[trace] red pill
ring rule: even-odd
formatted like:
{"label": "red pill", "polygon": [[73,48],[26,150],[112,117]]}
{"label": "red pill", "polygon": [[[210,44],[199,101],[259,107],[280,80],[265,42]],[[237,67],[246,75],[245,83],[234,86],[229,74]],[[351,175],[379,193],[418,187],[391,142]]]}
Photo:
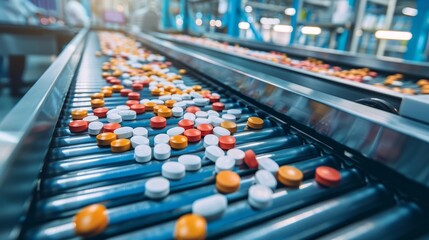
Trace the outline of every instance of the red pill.
{"label": "red pill", "polygon": [[141,81],[144,87],[145,86],[149,86],[150,80],[151,79],[144,79],[146,80]]}
{"label": "red pill", "polygon": [[160,129],[166,127],[166,119],[163,117],[159,116],[155,116],[150,119],[150,126],[155,129]]}
{"label": "red pill", "polygon": [[253,168],[258,168],[258,161],[257,163],[255,152],[254,154],[253,150],[248,150],[244,152],[246,153],[245,154],[244,161],[247,166],[252,169]]}
{"label": "red pill", "polygon": [[121,81],[118,79],[114,79],[109,82],[109,83],[113,85],[117,85],[121,84]]}
{"label": "red pill", "polygon": [[216,111],[223,111],[225,107],[223,103],[219,102],[216,102],[212,104],[212,109]]}
{"label": "red pill", "polygon": [[104,132],[114,132],[114,130],[115,130],[121,127],[122,126],[118,123],[106,123],[108,124],[104,124],[103,129]]}
{"label": "red pill", "polygon": [[132,89],[135,91],[141,91],[143,88],[143,84],[135,83],[133,84],[132,85]]}
{"label": "red pill", "polygon": [[132,92],[128,94],[128,99],[133,100],[139,100],[140,98],[140,94],[136,92]]}
{"label": "red pill", "polygon": [[129,93],[133,92],[129,89],[123,89],[120,91],[120,95],[124,97],[127,97]]}
{"label": "red pill", "polygon": [[88,123],[86,121],[80,120],[75,120],[69,123],[69,128],[70,132],[75,133],[82,132],[86,131],[88,127]]}
{"label": "red pill", "polygon": [[338,185],[341,179],[341,175],[338,170],[335,169],[330,167],[325,166],[321,166],[321,167],[316,168],[315,179],[318,184],[328,187],[334,187]]}
{"label": "red pill", "polygon": [[216,95],[212,96],[214,95],[211,95],[210,98],[209,97],[211,103],[219,102],[220,100],[220,96]]}
{"label": "red pill", "polygon": [[197,129],[201,131],[201,134],[203,137],[209,134],[213,133],[213,126],[209,124],[199,124],[197,127]]}
{"label": "red pill", "polygon": [[194,106],[191,106],[186,108],[186,112],[195,114],[197,111],[201,111],[202,110],[198,107]]}
{"label": "red pill", "polygon": [[130,106],[130,109],[135,111],[137,114],[141,114],[145,112],[145,106],[142,104],[134,104]]}
{"label": "red pill", "polygon": [[234,148],[236,143],[236,141],[235,137],[231,136],[223,136],[219,137],[219,147],[224,150],[228,150]]}
{"label": "red pill", "polygon": [[188,142],[197,142],[201,140],[201,131],[196,129],[188,129],[184,131],[184,135],[188,138]]}
{"label": "red pill", "polygon": [[130,107],[133,105],[139,104],[141,103],[137,100],[128,100],[127,102],[126,100],[126,105]]}
{"label": "red pill", "polygon": [[105,118],[107,114],[108,110],[107,108],[97,108],[93,110],[94,115],[100,118]]}
{"label": "red pill", "polygon": [[185,129],[185,130],[190,129],[192,129],[194,126],[194,122],[191,120],[187,119],[183,119],[178,122],[178,126],[179,126]]}

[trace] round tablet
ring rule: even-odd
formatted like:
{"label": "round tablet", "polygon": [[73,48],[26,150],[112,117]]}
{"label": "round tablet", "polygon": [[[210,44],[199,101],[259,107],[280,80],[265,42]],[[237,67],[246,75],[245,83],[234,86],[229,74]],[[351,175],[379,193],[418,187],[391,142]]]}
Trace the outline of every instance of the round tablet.
{"label": "round tablet", "polygon": [[268,171],[275,175],[277,172],[279,168],[279,165],[275,161],[270,158],[266,157],[261,158],[257,159],[258,163],[259,169],[263,169]]}
{"label": "round tablet", "polygon": [[107,117],[107,121],[110,123],[120,123],[122,122],[122,118],[119,114],[111,113],[113,114],[108,114]]}
{"label": "round tablet", "polygon": [[178,126],[184,128],[185,130],[190,129],[192,129],[194,126],[194,122],[191,120],[185,119],[183,119],[178,122]]}
{"label": "round tablet", "polygon": [[197,112],[202,110],[198,107],[194,106],[189,106],[191,107],[187,107],[186,110],[187,113],[191,113],[195,114]]}
{"label": "round tablet", "polygon": [[91,95],[91,96],[92,101],[94,99],[104,99],[104,94],[100,93],[95,93]]}
{"label": "round tablet", "polygon": [[256,160],[256,156],[253,150],[248,150],[244,152],[246,153],[245,154],[244,161],[247,166],[252,169],[253,168],[258,168],[258,161]]}
{"label": "round tablet", "polygon": [[214,117],[209,117],[209,119],[211,122],[211,123],[214,127],[218,127],[221,126],[222,122],[226,121],[225,120],[219,117],[212,116]]}
{"label": "round tablet", "polygon": [[194,143],[192,142],[197,142],[201,140],[201,132],[199,130],[195,129],[189,129],[185,130],[183,134],[185,135],[183,136],[186,136],[189,142]]}
{"label": "round tablet", "polygon": [[167,162],[162,165],[162,176],[168,179],[174,180],[178,180],[184,177],[185,175],[185,167],[182,163],[178,162]]}
{"label": "round tablet", "polygon": [[141,163],[145,163],[150,161],[152,157],[152,150],[150,146],[146,145],[139,145],[135,147],[134,153],[134,157],[137,162]]}
{"label": "round tablet", "polygon": [[133,136],[141,136],[148,137],[148,130],[146,128],[142,127],[136,127],[138,128],[134,128],[133,131]]}
{"label": "round tablet", "polygon": [[116,106],[116,109],[120,111],[124,110],[128,110],[131,108],[129,106],[125,105],[118,105],[120,106]]}
{"label": "round tablet", "polygon": [[143,136],[132,136],[130,140],[133,148],[135,148],[140,145],[149,145],[149,139]]}
{"label": "round tablet", "polygon": [[128,99],[131,100],[139,100],[140,98],[140,94],[136,92],[132,92],[128,94]]}
{"label": "round tablet", "polygon": [[161,108],[159,109],[157,115],[163,117],[168,118],[172,116],[172,110],[167,107],[163,108]]}
{"label": "round tablet", "polygon": [[224,121],[228,121],[235,122],[236,121],[236,117],[234,115],[230,114],[223,114],[222,117],[222,119],[226,120]]}
{"label": "round tablet", "polygon": [[187,105],[186,103],[182,101],[183,102],[177,102],[172,106],[175,107],[179,107],[183,109],[185,109]]}
{"label": "round tablet", "polygon": [[224,150],[228,150],[234,148],[236,143],[236,141],[235,137],[231,136],[220,136],[219,139],[219,147]]}
{"label": "round tablet", "polygon": [[220,148],[216,146],[208,146],[205,150],[205,157],[210,160],[214,162],[216,162],[217,159],[225,155],[224,151]]}
{"label": "round tablet", "polygon": [[253,129],[261,129],[263,127],[264,121],[264,120],[258,117],[249,117],[247,121],[247,126]]}
{"label": "round tablet", "polygon": [[201,124],[211,124],[211,121],[209,119],[205,118],[196,118],[194,122],[195,122],[195,126],[199,126]]}
{"label": "round tablet", "polygon": [[221,115],[219,113],[213,110],[208,110],[207,112],[209,117],[210,116],[218,117]]}
{"label": "round tablet", "polygon": [[237,148],[234,148],[227,151],[227,156],[233,159],[234,159],[235,163],[237,166],[242,164],[245,156],[244,150],[243,152],[242,150]]}
{"label": "round tablet", "polygon": [[204,147],[206,148],[210,146],[218,146],[219,140],[217,136],[213,134],[209,134],[204,137]]}
{"label": "round tablet", "polygon": [[108,109],[106,108],[97,108],[93,110],[93,114],[98,117],[101,118],[105,118],[107,115]]}
{"label": "round tablet", "polygon": [[[147,102],[143,102],[144,107],[145,105],[145,110],[148,111],[153,111],[153,108],[157,105],[154,103],[149,101]],[[141,102],[142,104],[143,99]]]}
{"label": "round tablet", "polygon": [[223,103],[219,102],[216,102],[212,104],[212,108],[214,111],[218,111],[219,112],[224,110],[225,106]]}
{"label": "round tablet", "polygon": [[217,159],[215,163],[215,171],[218,172],[226,170],[233,170],[235,163],[234,159],[231,158],[227,156],[222,156]]}
{"label": "round tablet", "polygon": [[104,133],[98,134],[96,137],[96,141],[98,146],[110,146],[110,143],[115,140],[117,139],[116,134],[108,132],[106,132]]}
{"label": "round tablet", "polygon": [[230,171],[220,171],[216,176],[216,187],[219,192],[224,193],[231,193],[237,191],[240,185],[240,177],[237,173]]}
{"label": "round tablet", "polygon": [[258,209],[267,207],[271,205],[273,200],[272,196],[273,192],[271,189],[266,186],[258,184],[250,187],[248,193],[248,201],[251,206]]}
{"label": "round tablet", "polygon": [[132,111],[131,106],[133,105],[137,105],[141,103],[137,100],[127,100],[125,104],[126,106],[130,107],[130,108]]}
{"label": "round tablet", "polygon": [[210,100],[206,98],[196,98],[192,101],[194,101],[196,106],[204,106],[209,104],[210,102]]}
{"label": "round tablet", "polygon": [[270,172],[266,170],[258,170],[255,174],[255,183],[264,185],[272,189],[275,189],[277,186],[277,181],[273,174]]}
{"label": "round tablet", "polygon": [[103,128],[103,123],[102,123],[98,121],[94,121],[94,122],[89,123],[88,128],[88,133],[91,135],[98,135],[101,131]]}
{"label": "round tablet", "polygon": [[165,127],[166,125],[166,119],[164,117],[160,116],[155,116],[150,119],[150,126],[155,129],[160,129]]}
{"label": "round tablet", "polygon": [[87,122],[83,120],[74,120],[69,123],[69,128],[70,132],[75,133],[83,132],[87,130],[88,128],[88,122]]}
{"label": "round tablet", "polygon": [[207,135],[212,133],[213,131],[213,126],[209,124],[203,123],[204,124],[199,124],[197,127],[197,129],[201,132],[201,136],[203,136],[203,137]]}
{"label": "round tablet", "polygon": [[325,166],[321,166],[321,167],[316,168],[316,173],[315,180],[320,184],[327,187],[334,187],[338,185],[340,183],[341,179],[341,175],[339,171],[333,168]]}
{"label": "round tablet", "polygon": [[204,217],[194,214],[186,214],[179,218],[176,223],[174,233],[174,237],[175,239],[186,240],[202,240],[206,238],[207,227],[207,223]]}
{"label": "round tablet", "polygon": [[98,121],[99,118],[96,116],[88,116],[82,119],[82,120],[87,122],[90,123],[96,121]]}
{"label": "round tablet", "polygon": [[116,109],[112,109],[108,111],[107,114],[107,115],[114,114],[118,114],[119,112],[120,111]]}
{"label": "round tablet", "polygon": [[166,160],[169,158],[170,158],[171,153],[171,149],[170,145],[164,143],[160,143],[156,145],[155,144],[154,151],[154,158],[158,160]]}
{"label": "round tablet", "polygon": [[173,107],[172,110],[172,115],[175,117],[180,117],[182,116],[184,111],[183,110],[182,108],[178,107]]}
{"label": "round tablet", "polygon": [[104,231],[108,225],[109,221],[107,210],[105,206],[101,204],[92,204],[82,209],[74,216],[73,220],[74,224],[74,228],[76,235],[84,237],[84,238],[96,235]]}
{"label": "round tablet", "polygon": [[122,120],[127,121],[135,120],[136,118],[136,112],[132,110],[122,110],[120,111],[119,111],[118,115],[120,115],[122,119]]}
{"label": "round tablet", "polygon": [[156,115],[157,114],[159,109],[164,108],[169,108],[167,106],[163,105],[157,105],[153,107],[153,111]]}
{"label": "round tablet", "polygon": [[303,173],[298,169],[292,166],[283,166],[278,169],[277,178],[282,184],[288,187],[299,187],[303,179]]}
{"label": "round tablet", "polygon": [[181,155],[178,159],[178,162],[183,164],[185,167],[186,171],[196,171],[200,169],[201,167],[201,159],[198,155],[194,155],[186,154],[185,155]]}
{"label": "round tablet", "polygon": [[114,132],[117,136],[118,139],[129,138],[131,138],[133,135],[133,128],[129,127],[122,127],[115,129]]}
{"label": "round tablet", "polygon": [[129,89],[122,89],[120,92],[120,96],[127,97],[129,93],[133,92]]}
{"label": "round tablet", "polygon": [[168,131],[167,129],[167,135],[171,136],[169,137],[176,135],[180,135],[184,133],[185,129],[182,127],[172,127],[174,128],[170,128]]}
{"label": "round tablet", "polygon": [[95,99],[91,100],[91,107],[94,108],[99,108],[104,107],[104,102],[105,104],[104,100],[100,99]]}
{"label": "round tablet", "polygon": [[188,138],[186,136],[180,135],[176,135],[171,137],[170,138],[169,142],[171,147],[172,148],[177,150],[186,148],[188,145]]}
{"label": "round tablet", "polygon": [[217,136],[219,137],[224,136],[229,136],[231,134],[230,131],[222,127],[216,127],[213,129],[213,133]]}
{"label": "round tablet", "polygon": [[112,91],[110,90],[104,89],[106,90],[102,90],[101,92],[104,96],[106,98],[107,97],[111,97],[112,95]]}
{"label": "round tablet", "polygon": [[170,182],[166,179],[162,177],[156,177],[149,179],[145,184],[145,196],[152,199],[160,199],[165,197],[169,194],[170,190]]}
{"label": "round tablet", "polygon": [[208,116],[209,116],[207,112],[203,111],[197,111],[195,114],[197,118],[208,118]]}
{"label": "round tablet", "polygon": [[[174,105],[178,99],[169,99],[171,100],[166,100],[165,103],[166,106],[170,108],[173,108]],[[180,100],[181,102],[181,97]]]}
{"label": "round tablet", "polygon": [[124,152],[130,150],[131,146],[131,141],[128,139],[116,139],[118,140],[113,140],[110,144],[112,153],[113,152]]}
{"label": "round tablet", "polygon": [[228,130],[232,134],[236,132],[237,132],[237,124],[235,122],[229,121],[224,121],[219,125],[222,127]]}
{"label": "round tablet", "polygon": [[220,100],[220,96],[218,95],[211,95],[209,98],[210,102],[213,103],[221,101]]}
{"label": "round tablet", "polygon": [[135,91],[141,91],[143,89],[143,85],[138,83],[133,83],[132,85],[132,89]]}
{"label": "round tablet", "polygon": [[104,124],[103,129],[104,132],[114,132],[114,130],[115,130],[121,127],[122,126],[118,123],[106,123],[108,124]]}
{"label": "round tablet", "polygon": [[230,114],[235,116],[235,119],[239,119],[241,118],[242,110],[238,109],[229,109],[228,111],[227,109],[227,114]]}
{"label": "round tablet", "polygon": [[170,139],[170,136],[166,134],[159,134],[154,137],[154,144],[156,145],[161,143],[168,144]]}
{"label": "round tablet", "polygon": [[219,218],[226,211],[228,204],[227,197],[221,194],[214,194],[214,195],[207,197],[199,199],[193,202],[192,207],[192,213],[200,215],[209,220],[214,220],[212,219]]}
{"label": "round tablet", "polygon": [[196,118],[195,114],[191,113],[185,113],[183,117],[185,119],[189,120],[194,121]]}
{"label": "round tablet", "polygon": [[134,104],[130,106],[130,109],[136,112],[136,114],[143,114],[145,111],[145,106],[142,104]]}
{"label": "round tablet", "polygon": [[81,120],[88,115],[88,111],[86,110],[76,109],[78,110],[73,110],[71,113],[72,119],[75,120]]}

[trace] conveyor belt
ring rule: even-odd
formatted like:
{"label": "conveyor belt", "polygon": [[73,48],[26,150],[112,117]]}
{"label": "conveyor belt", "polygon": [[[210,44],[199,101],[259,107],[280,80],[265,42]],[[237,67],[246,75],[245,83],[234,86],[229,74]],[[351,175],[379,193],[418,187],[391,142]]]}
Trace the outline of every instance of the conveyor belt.
{"label": "conveyor belt", "polygon": [[[71,121],[70,112],[76,108],[92,110],[88,103],[90,94],[98,91],[106,82],[101,77],[101,65],[108,57],[96,57],[94,53],[99,50],[96,32],[90,32],[80,66],[64,103],[62,112],[57,124],[45,162],[39,185],[23,233],[22,238],[41,239],[62,239],[75,237],[73,217],[80,208],[99,202],[108,207],[109,225],[104,232],[94,238],[114,237],[118,239],[172,239],[176,219],[182,215],[191,212],[192,201],[215,194],[213,162],[204,158],[204,148],[201,142],[191,144],[183,150],[172,150],[172,156],[168,161],[177,161],[177,157],[186,153],[193,153],[203,158],[202,169],[196,172],[188,172],[182,180],[171,181],[170,195],[164,199],[157,201],[144,197],[145,183],[150,177],[159,176],[163,161],[153,160],[145,165],[135,162],[132,150],[124,153],[112,153],[110,148],[100,148],[95,143],[95,138],[85,133],[71,133],[66,125]],[[371,233],[356,233],[356,238],[363,236],[379,236],[394,231],[396,237],[406,236],[422,226],[425,222],[421,220],[423,212],[412,203],[398,205],[393,191],[381,184],[368,179],[361,171],[353,167],[344,167],[342,158],[290,128],[287,124],[214,84],[207,79],[191,73],[182,77],[186,84],[192,85],[197,84],[220,94],[226,109],[237,108],[244,112],[238,121],[237,142],[237,148],[244,150],[251,149],[257,154],[257,158],[270,157],[280,165],[292,165],[304,172],[304,181],[299,189],[292,189],[279,185],[275,191],[272,206],[259,210],[252,209],[247,201],[248,188],[254,183],[254,170],[243,166],[237,166],[233,169],[242,177],[239,191],[226,195],[229,207],[221,218],[208,222],[208,238],[215,239],[222,237],[246,239],[275,237],[308,238],[318,237],[367,218],[379,227],[371,229]],[[320,166],[330,166],[339,170],[342,178],[338,186],[331,188],[322,187],[314,181],[315,169]],[[155,135],[175,126],[180,118],[168,118],[166,128],[159,130],[149,128],[149,119],[155,115],[148,111],[133,121],[124,121],[121,126],[148,127],[151,147]],[[259,116],[264,119],[264,127],[260,130],[251,130],[245,125],[249,116]],[[115,92],[111,98],[105,98],[106,108],[124,104],[126,99]],[[397,223],[403,220],[407,223],[413,221],[407,228],[398,228],[396,224],[388,225],[386,221]],[[140,93],[143,98],[153,98],[145,87]],[[339,236],[348,232],[340,230],[331,234]],[[178,68],[170,67],[170,71],[177,72]]]}

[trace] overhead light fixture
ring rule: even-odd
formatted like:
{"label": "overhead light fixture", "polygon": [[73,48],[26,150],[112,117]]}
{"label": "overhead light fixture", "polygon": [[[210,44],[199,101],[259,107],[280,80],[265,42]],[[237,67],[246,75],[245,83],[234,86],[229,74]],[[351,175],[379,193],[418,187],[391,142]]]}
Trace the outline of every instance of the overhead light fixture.
{"label": "overhead light fixture", "polygon": [[284,12],[286,15],[290,16],[294,16],[296,13],[296,9],[294,8],[286,8]]}
{"label": "overhead light fixture", "polygon": [[399,31],[380,30],[379,30],[375,32],[375,36],[377,39],[396,40],[409,40],[413,37],[412,36],[411,32]]}
{"label": "overhead light fixture", "polygon": [[280,23],[280,19],[278,18],[269,18],[263,17],[260,19],[260,23],[264,25],[275,25]]}
{"label": "overhead light fixture", "polygon": [[319,35],[322,31],[323,30],[319,27],[309,26],[305,26],[301,28],[301,32],[304,34],[309,35]]}
{"label": "overhead light fixture", "polygon": [[202,24],[202,19],[199,19],[199,18],[195,20],[195,22],[197,26],[201,26]]}
{"label": "overhead light fixture", "polygon": [[239,28],[243,30],[248,30],[250,28],[250,24],[247,22],[240,22],[238,25]]}
{"label": "overhead light fixture", "polygon": [[245,12],[248,13],[252,12],[253,10],[252,6],[249,6],[249,5],[245,7]]}
{"label": "overhead light fixture", "polygon": [[406,7],[402,9],[402,13],[405,15],[414,17],[415,16],[418,14],[418,10],[414,8],[408,7]]}
{"label": "overhead light fixture", "polygon": [[222,21],[220,20],[216,20],[215,23],[216,28],[217,27],[221,27],[222,25]]}
{"label": "overhead light fixture", "polygon": [[275,32],[286,33],[291,33],[293,31],[293,27],[289,25],[275,25],[273,28],[273,29]]}
{"label": "overhead light fixture", "polygon": [[212,20],[209,21],[210,26],[215,26],[216,25],[216,21],[212,19]]}
{"label": "overhead light fixture", "polygon": [[177,18],[179,19],[176,19],[176,24],[179,26],[183,25],[183,20],[181,18]]}

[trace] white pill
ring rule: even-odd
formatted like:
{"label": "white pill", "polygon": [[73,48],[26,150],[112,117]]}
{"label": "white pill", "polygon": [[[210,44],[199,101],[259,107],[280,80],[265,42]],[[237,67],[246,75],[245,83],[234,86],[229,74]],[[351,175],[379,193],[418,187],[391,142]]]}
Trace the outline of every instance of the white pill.
{"label": "white pill", "polygon": [[182,116],[184,112],[183,108],[179,107],[173,107],[172,110],[172,115],[175,117],[180,117]]}
{"label": "white pill", "polygon": [[137,162],[142,163],[148,162],[151,160],[152,156],[152,150],[150,146],[146,145],[139,145],[135,147],[134,153],[134,157]]}
{"label": "white pill", "polygon": [[171,99],[176,101],[177,102],[181,102],[183,100],[181,96],[172,96],[172,98]]}
{"label": "white pill", "polygon": [[209,119],[205,118],[197,118],[194,120],[195,126],[197,126],[201,124],[211,124],[211,121]]}
{"label": "white pill", "polygon": [[136,115],[137,115],[135,111],[133,110],[122,110],[121,112],[120,110],[118,114],[122,117],[122,120],[127,121],[134,120],[136,119]]}
{"label": "white pill", "polygon": [[372,79],[372,77],[368,76],[364,76],[363,79],[364,81],[368,81]]}
{"label": "white pill", "polygon": [[178,158],[178,162],[182,163],[187,171],[196,171],[200,169],[201,167],[201,159],[199,156],[195,155],[185,154],[186,155],[182,155]]}
{"label": "white pill", "polygon": [[147,137],[141,136],[132,136],[130,140],[133,148],[135,148],[140,145],[149,145],[149,139]]}
{"label": "white pill", "polygon": [[234,115],[236,119],[240,119],[241,118],[242,110],[238,109],[229,109],[228,111],[227,109],[227,114],[229,114]]}
{"label": "white pill", "polygon": [[202,216],[209,220],[217,218],[221,216],[226,211],[228,204],[227,197],[221,194],[216,194],[211,196],[199,199],[195,201],[192,205],[192,210],[193,214],[201,215]]}
{"label": "white pill", "polygon": [[208,110],[207,112],[209,116],[213,116],[218,117],[220,116],[218,112],[213,110]]}
{"label": "white pill", "polygon": [[183,109],[186,108],[187,104],[184,102],[178,102],[174,103],[173,107],[179,107]]}
{"label": "white pill", "polygon": [[264,185],[272,189],[275,189],[277,186],[277,181],[272,173],[266,170],[265,170],[261,169],[263,170],[258,170],[255,174],[255,183]]}
{"label": "white pill", "polygon": [[192,101],[194,101],[196,106],[204,106],[209,104],[210,102],[211,101],[207,98],[196,98]]}
{"label": "white pill", "polygon": [[198,98],[202,98],[202,97],[199,93],[193,92],[190,93],[190,94],[193,98],[197,99]]}
{"label": "white pill", "polygon": [[140,104],[144,104],[148,102],[151,102],[150,99],[142,99],[141,101],[140,99]]}
{"label": "white pill", "polygon": [[208,146],[205,150],[205,157],[210,160],[214,162],[216,162],[217,159],[225,155],[224,151],[220,148],[217,146]]}
{"label": "white pill", "polygon": [[98,121],[93,121],[95,122],[90,122],[88,126],[88,133],[91,135],[98,135],[101,131],[104,125],[104,124]]}
{"label": "white pill", "polygon": [[170,145],[163,143],[158,143],[154,148],[154,158],[158,160],[166,160],[169,158],[170,158],[171,153],[171,149]]}
{"label": "white pill", "polygon": [[89,115],[91,116],[84,117],[82,120],[87,122],[90,123],[96,121],[98,121],[99,118],[97,116]]}
{"label": "white pill", "polygon": [[263,169],[268,171],[272,173],[272,174],[276,174],[279,168],[279,166],[275,161],[270,158],[266,157],[261,158],[257,159],[258,164],[259,168],[259,169]]}
{"label": "white pill", "polygon": [[222,124],[221,123],[225,121],[225,120],[219,117],[216,117],[212,116],[214,117],[209,117],[209,121],[210,120],[212,125],[216,127],[218,127]]}
{"label": "white pill", "polygon": [[158,105],[163,105],[164,103],[164,101],[157,99],[153,99],[150,101]]}
{"label": "white pill", "polygon": [[210,146],[218,146],[219,140],[217,136],[213,134],[209,134],[204,137],[204,147],[206,148]]}
{"label": "white pill", "polygon": [[228,121],[235,122],[236,121],[236,117],[234,115],[230,114],[226,113],[228,114],[223,114],[222,117],[222,119],[226,120],[224,121]]}
{"label": "white pill", "polygon": [[241,151],[243,150],[236,148],[234,148],[227,151],[227,156],[235,160],[235,165],[241,165],[243,162],[245,155],[244,151]]}
{"label": "white pill", "polygon": [[109,110],[106,114],[106,115],[113,114],[118,114],[119,112],[120,111],[116,109],[113,109]]}
{"label": "white pill", "polygon": [[162,165],[162,176],[168,179],[174,180],[178,180],[184,177],[185,175],[185,171],[186,171],[185,167],[182,163],[178,162],[167,162]]}
{"label": "white pill", "polygon": [[174,128],[169,128],[171,129],[167,130],[167,136],[168,134],[171,138],[171,136],[180,135],[184,133],[185,129],[182,127],[172,127]]}
{"label": "white pill", "polygon": [[133,136],[141,136],[148,137],[148,130],[146,128],[142,127],[137,127],[133,129]]}
{"label": "white pill", "polygon": [[248,201],[251,206],[258,209],[267,207],[271,205],[273,200],[272,198],[272,194],[273,194],[272,190],[266,186],[257,184],[259,185],[254,185],[249,188],[248,197]]}
{"label": "white pill", "polygon": [[217,136],[219,137],[224,136],[228,136],[230,135],[230,131],[222,127],[216,127],[213,129],[213,133]]}
{"label": "white pill", "polygon": [[170,184],[168,180],[162,177],[156,177],[149,179],[145,184],[145,196],[152,199],[159,199],[165,197],[169,194],[170,188]]}
{"label": "white pill", "polygon": [[111,113],[113,114],[108,114],[107,117],[107,121],[110,123],[120,123],[122,122],[122,118],[119,114]]}
{"label": "white pill", "polygon": [[209,116],[207,112],[203,111],[197,111],[195,114],[197,118],[208,118],[208,116]]}
{"label": "white pill", "polygon": [[218,172],[228,170],[233,170],[235,164],[235,160],[227,156],[222,156],[217,159],[215,165],[215,171]]}
{"label": "white pill", "polygon": [[401,81],[394,81],[390,84],[393,86],[395,86],[399,87],[403,85],[403,82]]}
{"label": "white pill", "polygon": [[185,113],[183,117],[185,119],[192,120],[190,121],[195,121],[196,117],[195,114],[191,113]]}
{"label": "white pill", "polygon": [[211,93],[212,96],[220,97],[220,94],[216,93]]}
{"label": "white pill", "polygon": [[188,100],[192,99],[191,95],[187,94],[182,94],[181,96],[183,100]]}
{"label": "white pill", "polygon": [[196,103],[192,100],[186,100],[181,102],[186,103],[187,108],[189,106],[194,106],[195,104]]}
{"label": "white pill", "polygon": [[122,76],[124,78],[129,78],[130,76],[131,75],[127,73],[123,73]]}
{"label": "white pill", "polygon": [[133,83],[131,80],[127,79],[125,80],[124,81],[123,79],[122,84],[127,87],[131,87]]}
{"label": "white pill", "polygon": [[168,144],[169,142],[170,136],[167,134],[159,134],[154,137],[154,145],[161,144],[161,143]]}
{"label": "white pill", "polygon": [[171,99],[171,95],[162,95],[164,96],[160,96],[159,99],[163,101],[166,101]]}
{"label": "white pill", "polygon": [[115,108],[120,111],[124,110],[128,110],[131,108],[129,106],[125,105],[120,105]]}
{"label": "white pill", "polygon": [[116,134],[118,139],[127,138],[131,138],[133,135],[133,128],[129,127],[121,127],[119,128],[118,128],[114,130],[114,134]]}

